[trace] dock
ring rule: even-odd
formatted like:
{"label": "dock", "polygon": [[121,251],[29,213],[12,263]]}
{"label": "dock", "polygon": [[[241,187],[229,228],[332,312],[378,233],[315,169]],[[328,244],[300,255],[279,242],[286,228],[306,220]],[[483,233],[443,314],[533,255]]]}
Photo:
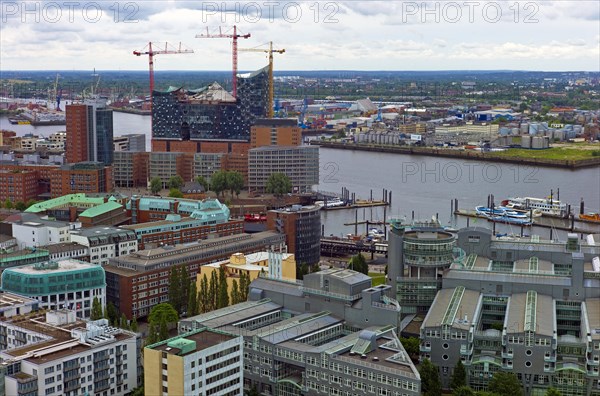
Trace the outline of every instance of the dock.
{"label": "dock", "polygon": [[[581,228],[580,226],[575,226],[576,223],[580,223],[580,221],[575,219],[569,219],[544,216],[539,217],[534,217],[532,225],[538,227],[549,228],[577,233],[588,234],[593,234],[597,232],[593,230]],[[492,222],[494,222],[485,216],[477,214],[475,210],[456,209],[453,213],[456,215],[472,218],[480,218]],[[520,225],[515,225],[517,227],[523,227]],[[526,228],[530,226],[522,226]]]}
{"label": "dock", "polygon": [[384,201],[363,201],[359,201],[342,206],[328,207],[322,207],[322,210],[333,210],[354,209],[358,209],[363,208],[374,207],[389,206],[390,204]]}

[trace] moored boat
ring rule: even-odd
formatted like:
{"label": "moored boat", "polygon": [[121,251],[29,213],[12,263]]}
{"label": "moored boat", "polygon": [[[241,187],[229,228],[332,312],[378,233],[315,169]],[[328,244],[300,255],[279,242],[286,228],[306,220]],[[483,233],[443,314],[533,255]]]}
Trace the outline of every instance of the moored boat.
{"label": "moored boat", "polygon": [[585,214],[581,214],[579,215],[579,219],[587,221],[598,222],[600,222],[600,213],[589,213]]}

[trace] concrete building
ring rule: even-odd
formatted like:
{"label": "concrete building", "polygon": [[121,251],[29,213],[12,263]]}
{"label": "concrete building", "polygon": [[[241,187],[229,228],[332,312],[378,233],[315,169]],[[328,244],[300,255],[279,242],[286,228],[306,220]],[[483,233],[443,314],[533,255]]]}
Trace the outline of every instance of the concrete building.
{"label": "concrete building", "polygon": [[100,162],[107,166],[112,164],[113,160],[114,147],[113,142],[113,114],[111,109],[106,108],[106,100],[99,99],[91,99],[82,104],[70,104],[66,106],[66,154],[68,163],[88,162],[86,161]]}
{"label": "concrete building", "polygon": [[113,187],[112,170],[112,166],[106,166],[99,162],[83,162],[79,163],[74,163],[63,165],[50,175],[50,192],[52,197],[57,197],[69,194],[78,193],[104,193],[112,191]]}
{"label": "concrete building", "polygon": [[185,265],[191,281],[195,281],[200,266],[227,258],[236,252],[249,253],[263,251],[273,245],[279,245],[285,242],[282,235],[271,232],[261,232],[263,233],[234,235],[173,246],[165,246],[153,249],[149,249],[111,259],[108,265],[104,266],[106,273],[108,300],[114,304],[121,313],[125,314],[128,319],[146,317],[154,305],[168,301],[169,281],[169,276],[171,268]]}
{"label": "concrete building", "polygon": [[69,242],[67,243],[59,243],[42,246],[42,249],[47,250],[49,254],[49,260],[54,261],[65,259],[75,259],[83,261],[89,261],[89,251],[88,247],[74,242]]}
{"label": "concrete building", "polygon": [[455,237],[452,233],[445,231],[437,221],[417,222],[407,223],[400,220],[392,220],[388,235],[388,282],[396,292],[397,298],[403,308],[403,314],[426,313],[442,285],[442,273],[454,262],[455,246]]}
{"label": "concrete building", "polygon": [[[35,299],[30,298],[23,296],[0,291],[0,317],[5,318],[10,318],[14,316],[24,315],[37,310],[39,306],[39,302]],[[4,337],[1,342],[0,350],[6,349],[5,346]],[[3,335],[7,335],[4,331]]]}
{"label": "concrete building", "polygon": [[51,311],[45,314],[31,313],[17,323],[10,324],[22,334],[31,335],[32,342],[27,342],[25,346],[10,349],[0,353],[3,363],[0,368],[0,393],[8,395],[65,395],[69,396],[82,395],[126,395],[141,384],[141,376],[142,370],[140,348],[141,340],[136,334],[120,329],[110,327],[106,319],[90,322],[77,321],[71,311]]}
{"label": "concrete building", "polygon": [[443,289],[439,291],[421,327],[421,355],[440,367],[443,384],[447,386],[454,366],[460,359],[466,367],[469,385],[477,390],[485,389],[496,371],[514,372],[522,384],[526,396],[544,394],[550,386],[567,395],[600,395],[599,375],[600,343],[600,268],[593,263],[599,251],[599,244],[579,242],[577,235],[571,235],[566,242],[544,241],[535,236],[528,238],[495,238],[489,229],[468,228],[458,231],[458,245],[463,253],[444,275]]}
{"label": "concrete building", "polygon": [[147,189],[149,178],[149,167],[150,153],[146,152],[120,151],[114,151],[113,174],[114,182],[116,187],[134,188],[137,187]]}
{"label": "concrete building", "polygon": [[201,290],[201,283],[204,276],[210,281],[213,271],[218,277],[219,269],[224,268],[229,294],[231,292],[234,281],[238,282],[238,288],[241,274],[245,274],[252,281],[262,274],[268,274],[274,277],[292,281],[296,281],[296,263],[294,259],[294,255],[282,252],[278,252],[274,246],[275,251],[270,250],[266,251],[248,254],[238,253],[231,255],[229,259],[207,264],[200,267],[200,271],[197,275],[196,283],[197,285],[197,290]]}
{"label": "concrete building", "polygon": [[49,260],[49,251],[39,248],[27,248],[23,249],[15,250],[13,252],[0,254],[0,272],[8,268],[21,266],[30,264],[34,264],[46,262]]}
{"label": "concrete building", "polygon": [[2,282],[2,290],[37,299],[40,302],[40,306],[53,310],[64,308],[72,309],[78,318],[89,318],[91,310],[93,299],[97,297],[103,307],[106,303],[106,286],[104,270],[99,266],[72,259],[68,259],[10,268],[3,271],[1,276]]}
{"label": "concrete building", "polygon": [[92,264],[104,265],[108,263],[111,258],[118,257],[138,251],[138,242],[135,232],[123,228],[99,226],[79,229],[71,231],[71,241],[87,247],[88,255]]}
{"label": "concrete building", "polygon": [[297,119],[289,119],[273,118],[271,119],[257,119],[251,129],[250,140],[251,148],[267,146],[298,146],[302,144],[302,134],[301,129],[298,125]]}
{"label": "concrete building", "polygon": [[396,335],[393,317],[400,319],[399,305],[384,295],[391,289],[384,285],[372,288],[369,276],[349,270],[329,270],[307,275],[304,284],[261,276],[252,283],[249,301],[180,321],[179,333],[206,327],[241,335],[244,339],[244,386],[246,390],[255,387],[260,394],[283,395],[343,395],[372,393],[382,395],[419,395],[421,386],[418,373]]}
{"label": "concrete building", "polygon": [[318,146],[265,146],[256,148],[249,149],[248,166],[248,187],[249,191],[262,193],[266,192],[266,187],[267,181],[271,174],[276,173],[282,173],[288,176],[292,184],[292,192],[297,193],[310,193],[313,187],[319,183],[319,153]]}
{"label": "concrete building", "polygon": [[178,214],[182,216],[191,217],[194,212],[198,213],[197,218],[208,221],[213,220],[215,224],[225,221],[229,218],[229,209],[217,199],[211,199],[199,200],[178,198],[137,196],[134,194],[126,205],[127,210],[133,224],[143,223],[166,219],[168,214]]}
{"label": "concrete building", "polygon": [[172,395],[243,395],[243,338],[217,330],[200,329],[192,331],[164,341],[148,346],[144,350],[144,366],[145,372],[144,389],[156,396]]}
{"label": "concrete building", "polygon": [[298,265],[306,264],[310,266],[320,261],[321,247],[320,243],[321,231],[320,206],[304,206],[294,205],[293,207],[277,210],[272,210],[267,213],[267,229],[285,234],[288,251],[294,254]]}
{"label": "concrete building", "polygon": [[5,222],[12,224],[12,234],[20,246],[33,247],[37,247],[50,244],[70,242],[70,233],[75,226],[67,222],[53,220],[28,213],[23,213],[5,219]]}
{"label": "concrete building", "polygon": [[[140,250],[165,245],[172,245],[198,241],[204,239],[239,234],[243,233],[244,224],[243,220],[229,220],[230,210],[216,199],[206,199],[202,201],[189,200],[182,203],[177,201],[179,207],[183,208],[186,204],[195,204],[195,208],[188,217],[183,217],[179,214],[166,214],[165,220],[154,221],[139,223],[131,225],[121,227],[135,232]],[[166,209],[170,208],[174,200],[153,200],[154,204],[161,204]],[[140,203],[139,207],[145,204]]]}
{"label": "concrete building", "polygon": [[116,152],[121,152],[125,151],[130,152],[146,152],[146,134],[127,134],[113,138],[114,150]]}

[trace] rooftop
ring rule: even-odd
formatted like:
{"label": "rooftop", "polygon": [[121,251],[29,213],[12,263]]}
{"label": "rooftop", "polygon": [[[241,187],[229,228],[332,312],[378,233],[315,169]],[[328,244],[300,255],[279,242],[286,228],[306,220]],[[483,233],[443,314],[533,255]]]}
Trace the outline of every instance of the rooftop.
{"label": "rooftop", "polygon": [[596,340],[600,340],[600,301],[599,297],[594,299],[586,299],[585,304],[587,312],[589,326],[591,333],[591,337]]}
{"label": "rooftop", "polygon": [[36,264],[10,268],[5,270],[6,271],[30,275],[42,275],[52,273],[56,273],[98,268],[98,265],[72,259],[64,259],[62,260],[52,261],[45,263],[42,265]]}
{"label": "rooftop", "polygon": [[552,336],[555,320],[555,311],[552,297],[540,294],[534,291],[528,291],[530,292],[514,294],[510,297],[505,324],[508,333],[524,333],[527,331],[531,331],[541,335]]}
{"label": "rooftop", "polygon": [[34,204],[25,210],[25,212],[32,213],[39,213],[47,210],[61,207],[76,206],[83,206],[100,205],[104,203],[104,198],[87,197],[85,193],[80,193],[78,194],[70,194],[59,197]]}
{"label": "rooftop", "polygon": [[123,209],[122,205],[116,202],[112,201],[107,202],[99,205],[88,209],[83,212],[78,216],[83,217],[94,217],[110,212],[114,210]]}
{"label": "rooftop", "polygon": [[104,226],[98,226],[94,227],[83,228],[79,229],[70,231],[72,235],[78,235],[86,237],[90,237],[103,236],[107,237],[113,234],[121,234],[126,235],[130,233],[130,231],[123,228],[118,227]]}
{"label": "rooftop", "polygon": [[48,245],[44,246],[43,249],[47,250],[51,255],[54,254],[66,252],[73,252],[87,248],[85,246],[75,242],[70,242],[68,243],[60,243]]}
{"label": "rooftop", "polygon": [[468,290],[461,286],[455,288],[443,289],[439,291],[423,323],[423,327],[437,327],[446,324],[452,327],[464,330],[468,330],[474,319],[480,298],[480,293],[475,291]]}
{"label": "rooftop", "polygon": [[191,353],[195,353],[214,346],[218,344],[235,338],[235,336],[224,332],[206,329],[199,329],[162,342],[148,346],[149,349],[158,350],[177,355],[184,356]]}

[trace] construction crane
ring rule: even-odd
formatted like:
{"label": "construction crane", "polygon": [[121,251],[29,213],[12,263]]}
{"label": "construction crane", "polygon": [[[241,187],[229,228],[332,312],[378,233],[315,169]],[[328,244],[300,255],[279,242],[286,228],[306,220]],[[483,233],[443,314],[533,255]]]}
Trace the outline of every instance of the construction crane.
{"label": "construction crane", "polygon": [[[60,106],[60,102],[62,94],[62,88],[58,89],[59,79],[59,75],[57,72],[54,86],[53,95],[56,101],[55,110],[57,111],[61,111]],[[49,108],[49,104],[47,104],[48,109]]]}
{"label": "construction crane", "polygon": [[223,34],[221,27],[218,28],[218,33],[210,34],[208,27],[206,29],[206,34],[199,34],[194,37],[199,38],[232,38],[232,73],[233,71],[232,80],[232,95],[237,99],[237,65],[238,65],[237,56],[238,51],[237,44],[237,39],[240,38],[247,39],[251,37],[250,33],[246,34],[238,34],[236,25],[234,25],[232,33],[227,32]]}
{"label": "construction crane", "polygon": [[183,49],[180,42],[178,48],[174,47],[165,42],[163,47],[163,43],[154,43],[150,42],[140,51],[132,51],[135,56],[148,55],[149,59],[149,68],[150,90],[150,104],[152,104],[152,93],[154,89],[154,56],[161,54],[181,54],[192,53],[195,51],[187,49]]}
{"label": "construction crane", "polygon": [[281,54],[285,53],[285,49],[277,50],[273,49],[273,43],[269,41],[269,49],[250,48],[248,49],[240,49],[240,51],[249,52],[263,52],[268,54],[269,64],[269,97],[268,118],[274,118],[274,94],[273,71],[273,53],[277,53]]}

